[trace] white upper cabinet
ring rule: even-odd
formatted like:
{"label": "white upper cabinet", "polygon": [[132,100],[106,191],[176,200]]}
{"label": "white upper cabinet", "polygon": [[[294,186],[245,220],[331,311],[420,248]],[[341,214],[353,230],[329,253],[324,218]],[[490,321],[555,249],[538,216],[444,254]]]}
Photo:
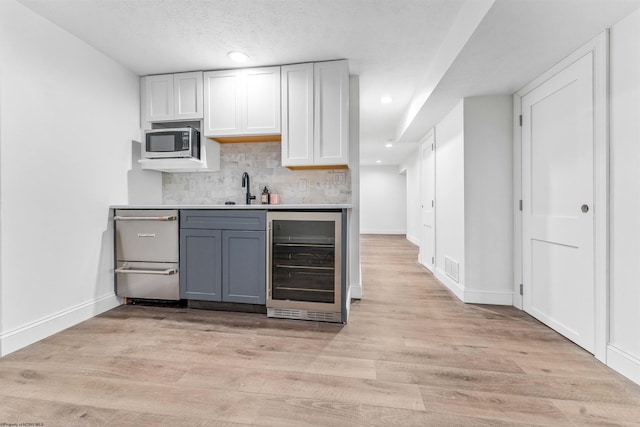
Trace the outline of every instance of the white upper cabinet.
{"label": "white upper cabinet", "polygon": [[190,72],[186,73],[174,74],[174,111],[176,120],[199,119],[203,118],[203,72]]}
{"label": "white upper cabinet", "polygon": [[168,75],[159,75],[143,77],[143,82],[142,86],[143,92],[142,101],[145,108],[145,115],[144,120],[150,122],[157,121],[174,120],[173,87],[173,74]]}
{"label": "white upper cabinet", "polygon": [[280,114],[280,67],[262,68],[204,72],[204,136],[210,136],[269,135],[275,135],[281,133]]}
{"label": "white upper cabinet", "polygon": [[143,121],[150,122],[155,122],[198,119],[203,119],[203,97],[202,72],[185,73],[148,76],[142,78],[142,103],[144,110]]}
{"label": "white upper cabinet", "polygon": [[204,73],[204,128],[203,132],[205,136],[228,135],[239,135],[242,133],[241,116],[241,82],[240,84],[241,77],[238,70],[231,70],[227,71],[212,71]]}
{"label": "white upper cabinet", "polygon": [[282,166],[306,166],[313,164],[314,150],[314,131],[313,127],[314,119],[314,98],[313,94],[314,90],[313,79],[314,63],[282,66],[282,82],[281,86],[282,94]]}
{"label": "white upper cabinet", "polygon": [[349,76],[347,60],[314,63],[314,165],[349,165]]}
{"label": "white upper cabinet", "polygon": [[249,135],[272,134],[281,134],[281,122],[280,118],[281,110],[280,85],[281,79],[281,67],[270,67],[268,68],[248,69],[244,71],[244,87],[246,91],[243,98],[242,106],[243,128],[243,133]]}
{"label": "white upper cabinet", "polygon": [[346,60],[282,66],[282,165],[287,167],[348,166],[349,162],[349,80],[348,65]]}

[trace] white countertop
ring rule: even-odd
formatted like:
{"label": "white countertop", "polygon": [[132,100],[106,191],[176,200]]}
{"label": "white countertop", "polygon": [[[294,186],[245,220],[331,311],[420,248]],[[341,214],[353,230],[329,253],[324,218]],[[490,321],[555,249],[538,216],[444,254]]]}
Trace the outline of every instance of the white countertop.
{"label": "white countertop", "polygon": [[279,204],[275,205],[271,204],[265,205],[261,204],[243,205],[245,204],[227,205],[177,205],[173,204],[161,205],[145,205],[132,204],[128,205],[111,205],[110,208],[115,209],[202,209],[223,209],[246,210],[319,210],[352,209],[352,204]]}

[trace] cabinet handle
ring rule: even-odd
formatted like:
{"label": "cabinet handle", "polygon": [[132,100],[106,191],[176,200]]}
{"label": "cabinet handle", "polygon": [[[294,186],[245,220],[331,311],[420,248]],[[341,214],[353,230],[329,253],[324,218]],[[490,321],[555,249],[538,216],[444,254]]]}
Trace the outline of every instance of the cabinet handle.
{"label": "cabinet handle", "polygon": [[116,273],[125,274],[139,274],[162,275],[171,275],[175,274],[179,271],[175,268],[171,268],[163,270],[153,270],[135,269],[131,269],[128,267],[122,267],[124,268],[119,268],[115,270]]}
{"label": "cabinet handle", "polygon": [[176,221],[178,216],[172,215],[170,216],[157,216],[153,217],[149,216],[115,216],[114,219],[116,221]]}

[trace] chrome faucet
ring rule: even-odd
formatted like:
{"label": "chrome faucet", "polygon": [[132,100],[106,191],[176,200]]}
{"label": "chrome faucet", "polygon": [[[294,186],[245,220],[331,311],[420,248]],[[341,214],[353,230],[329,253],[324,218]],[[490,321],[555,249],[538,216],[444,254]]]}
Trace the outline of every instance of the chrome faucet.
{"label": "chrome faucet", "polygon": [[245,188],[246,186],[246,204],[249,205],[251,204],[251,200],[255,200],[256,196],[255,195],[251,195],[250,190],[250,180],[249,176],[247,172],[244,172],[242,176],[242,187]]}

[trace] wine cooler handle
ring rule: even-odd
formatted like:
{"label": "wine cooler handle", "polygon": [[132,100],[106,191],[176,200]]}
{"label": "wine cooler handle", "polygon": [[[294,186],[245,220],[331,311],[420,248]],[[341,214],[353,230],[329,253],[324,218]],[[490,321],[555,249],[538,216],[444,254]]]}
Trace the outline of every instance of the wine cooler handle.
{"label": "wine cooler handle", "polygon": [[271,300],[272,296],[272,261],[273,257],[272,240],[272,222],[268,220],[267,225],[267,263],[266,267],[267,271],[266,270],[267,284],[267,300]]}

